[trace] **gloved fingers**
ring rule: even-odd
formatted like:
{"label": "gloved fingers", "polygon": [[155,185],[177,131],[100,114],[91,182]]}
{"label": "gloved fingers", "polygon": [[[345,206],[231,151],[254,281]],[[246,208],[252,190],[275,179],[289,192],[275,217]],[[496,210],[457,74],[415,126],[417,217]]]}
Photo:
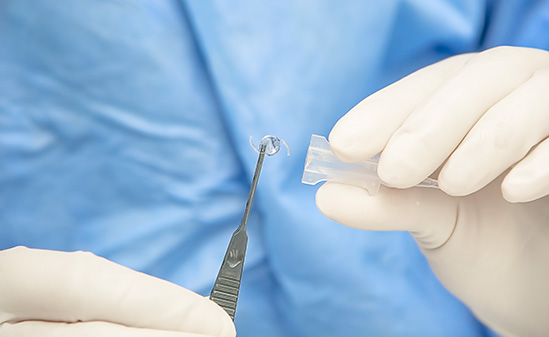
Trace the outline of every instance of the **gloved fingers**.
{"label": "gloved fingers", "polygon": [[[487,111],[473,127],[445,164],[439,176],[439,185],[446,193],[456,196],[468,195],[482,188],[523,158],[535,146],[549,135],[549,67],[536,72],[531,78]],[[532,181],[528,184],[522,183],[522,188],[530,188],[543,187],[545,181],[531,177],[526,177]],[[548,166],[544,166],[544,170],[549,172]],[[533,194],[539,197],[539,191]],[[537,165],[533,163],[526,166]],[[514,179],[512,174],[511,181]]]}
{"label": "gloved fingers", "polygon": [[113,323],[97,321],[93,322],[66,323],[39,321],[24,321],[15,323],[4,323],[0,325],[0,337],[102,337],[205,337],[208,335],[175,331],[157,330],[129,327]]}
{"label": "gloved fingers", "polygon": [[337,122],[330,134],[329,138],[332,151],[343,161],[352,162],[359,162],[370,158],[382,151],[390,137],[404,122],[409,115],[415,109],[466,62],[474,54],[464,54],[449,58],[421,69],[367,97],[353,108]]}
{"label": "gloved fingers", "polygon": [[422,188],[416,188],[405,190],[398,190],[382,186],[378,195],[372,196],[365,190],[356,186],[332,183],[326,183],[317,191],[316,198],[317,206],[322,213],[331,219],[347,226],[369,230],[389,230],[410,231],[414,236],[422,248],[429,249],[440,247],[447,241],[454,229],[456,223],[458,203],[457,199],[448,196],[439,190]]}
{"label": "gloved fingers", "polygon": [[413,186],[425,179],[439,167],[450,155],[483,114],[494,105],[529,79],[536,70],[549,66],[549,53],[542,50],[514,47],[499,47],[475,55],[451,78],[442,85],[433,95],[411,114],[401,127],[394,133],[381,155],[378,168],[378,176],[390,186],[405,188]]}
{"label": "gloved fingers", "polygon": [[234,326],[229,316],[215,303],[195,293],[169,282],[135,271],[89,253],[79,252],[70,253],[17,247],[0,252],[0,303],[0,322],[34,320],[69,322],[88,321],[106,321],[134,327],[195,333],[216,336],[235,336]]}
{"label": "gloved fingers", "polygon": [[504,198],[510,202],[529,202],[543,197],[549,194],[549,137],[543,141],[535,148],[508,173],[502,184],[502,193]]}

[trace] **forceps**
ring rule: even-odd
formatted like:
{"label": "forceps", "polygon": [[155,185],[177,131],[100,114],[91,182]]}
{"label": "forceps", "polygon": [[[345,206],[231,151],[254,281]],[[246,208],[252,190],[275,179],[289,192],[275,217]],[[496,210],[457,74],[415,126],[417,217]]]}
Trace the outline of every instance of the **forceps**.
{"label": "forceps", "polygon": [[246,231],[247,224],[264,159],[266,155],[272,156],[278,152],[281,142],[289,149],[287,145],[282,139],[272,136],[266,136],[259,142],[259,150],[254,146],[250,138],[250,142],[259,155],[252,181],[251,187],[245,208],[244,214],[239,226],[233,233],[209,298],[223,308],[234,321],[245,256],[248,238]]}

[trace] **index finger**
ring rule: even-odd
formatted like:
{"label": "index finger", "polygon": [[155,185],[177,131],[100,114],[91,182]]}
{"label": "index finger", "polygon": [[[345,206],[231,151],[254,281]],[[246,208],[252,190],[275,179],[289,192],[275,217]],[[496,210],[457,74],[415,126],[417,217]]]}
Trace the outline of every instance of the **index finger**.
{"label": "index finger", "polygon": [[462,54],[444,60],[421,69],[367,97],[353,108],[336,123],[329,136],[331,150],[342,160],[348,162],[359,162],[370,158],[382,151],[393,134],[404,122],[412,112],[467,61],[474,54]]}

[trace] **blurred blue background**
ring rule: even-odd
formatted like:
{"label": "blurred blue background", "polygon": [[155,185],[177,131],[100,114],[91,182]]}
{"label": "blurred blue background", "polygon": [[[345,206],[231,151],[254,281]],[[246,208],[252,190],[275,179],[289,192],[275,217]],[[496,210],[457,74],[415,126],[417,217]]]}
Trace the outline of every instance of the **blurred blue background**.
{"label": "blurred blue background", "polygon": [[140,271],[163,278],[206,295],[210,291],[231,233],[240,222],[257,156],[248,143],[250,134],[257,141],[268,133],[285,139],[293,153],[266,158],[249,227],[250,239],[236,321],[239,336],[341,336],[489,336],[493,334],[473,317],[467,308],[442,287],[407,232],[366,232],[341,226],[323,217],[314,205],[315,188],[300,183],[306,149],[312,133],[327,135],[336,120],[367,95],[423,66],[456,54],[477,51],[503,44],[549,49],[549,1],[446,0],[308,1],[99,0],[57,1],[4,0],[0,2],[0,243],[2,249],[17,245],[60,250],[88,250]]}

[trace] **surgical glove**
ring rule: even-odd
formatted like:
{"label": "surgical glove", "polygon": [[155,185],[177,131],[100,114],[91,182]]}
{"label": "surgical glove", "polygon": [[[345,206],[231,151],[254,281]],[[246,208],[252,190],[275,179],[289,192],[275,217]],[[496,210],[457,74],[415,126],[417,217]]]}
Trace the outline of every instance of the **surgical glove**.
{"label": "surgical glove", "polygon": [[339,121],[330,134],[331,150],[343,160],[351,162],[362,161],[382,151],[377,174],[387,185],[402,188],[411,187],[441,168],[438,178],[442,191],[422,188],[398,189],[383,187],[378,195],[372,196],[362,189],[354,186],[329,183],[320,188],[317,194],[317,205],[325,215],[345,225],[370,230],[406,230],[412,233],[437,276],[450,291],[467,304],[480,319],[505,336],[546,336],[549,332],[549,292],[547,285],[549,276],[549,196],[549,157],[549,53],[541,50],[513,47],[498,47],[481,53],[456,56],[425,68],[366,98]]}
{"label": "surgical glove", "polygon": [[235,336],[234,326],[229,316],[213,302],[197,294],[166,281],[137,272],[86,252],[69,253],[17,247],[0,252],[0,333],[0,337],[7,336],[75,337],[84,336],[150,337]]}

